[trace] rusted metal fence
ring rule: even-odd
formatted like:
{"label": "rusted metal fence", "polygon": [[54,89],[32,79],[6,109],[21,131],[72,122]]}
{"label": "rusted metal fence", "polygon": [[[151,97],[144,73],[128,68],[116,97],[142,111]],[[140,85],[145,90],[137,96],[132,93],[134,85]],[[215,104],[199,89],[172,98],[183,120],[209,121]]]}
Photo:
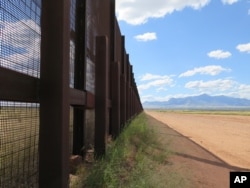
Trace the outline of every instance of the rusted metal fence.
{"label": "rusted metal fence", "polygon": [[133,68],[129,61],[129,57],[125,49],[125,37],[121,33],[115,15],[115,0],[14,0],[0,1],[0,148],[0,187],[69,187],[69,155],[83,155],[86,149],[94,147],[96,155],[101,155],[105,154],[107,139],[110,134],[115,139],[128,121],[143,110],[133,75]]}

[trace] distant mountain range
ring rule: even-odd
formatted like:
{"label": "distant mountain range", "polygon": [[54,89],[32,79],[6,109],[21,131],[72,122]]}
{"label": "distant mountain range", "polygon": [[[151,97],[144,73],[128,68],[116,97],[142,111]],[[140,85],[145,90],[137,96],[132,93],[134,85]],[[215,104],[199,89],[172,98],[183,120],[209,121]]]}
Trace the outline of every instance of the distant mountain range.
{"label": "distant mountain range", "polygon": [[206,94],[201,94],[203,95],[189,97],[181,98],[172,98],[167,101],[162,101],[164,102],[158,101],[147,101],[143,103],[143,107],[146,108],[158,108],[171,109],[175,108],[180,109],[184,108],[185,109],[190,109],[194,108],[195,109],[199,108],[200,109],[219,108],[223,109],[232,108],[249,108],[250,110],[250,100],[246,99],[239,98],[235,98],[221,95],[222,96],[210,96]]}

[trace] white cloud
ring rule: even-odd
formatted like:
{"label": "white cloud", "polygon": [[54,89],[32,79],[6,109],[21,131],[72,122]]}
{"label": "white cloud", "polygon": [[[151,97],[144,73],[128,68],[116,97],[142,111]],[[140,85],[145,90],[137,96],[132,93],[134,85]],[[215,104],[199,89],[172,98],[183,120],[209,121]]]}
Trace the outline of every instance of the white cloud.
{"label": "white cloud", "polygon": [[8,44],[17,48],[24,48],[28,51],[34,50],[33,49],[33,44],[37,41],[34,41],[34,38],[37,39],[39,38],[40,31],[40,27],[32,20],[19,20],[21,21],[13,22],[8,22],[0,21],[1,30],[1,34],[4,40],[3,39],[3,43],[8,42]]}
{"label": "white cloud", "polygon": [[199,9],[207,5],[210,1],[211,0],[190,0],[186,1],[180,0],[169,1],[165,0],[157,0],[157,2],[152,0],[117,0],[116,3],[116,11],[118,20],[120,21],[122,20],[130,24],[134,25],[138,25],[143,24],[147,22],[149,18],[160,18],[175,11],[179,11],[187,7],[190,7],[194,9]]}
{"label": "white cloud", "polygon": [[240,84],[236,92],[236,93],[239,97],[244,98],[250,99],[250,85],[242,84]]}
{"label": "white cloud", "polygon": [[140,35],[135,36],[134,38],[138,41],[146,42],[147,41],[156,40],[157,38],[157,37],[156,33],[152,32],[148,32]]}
{"label": "white cloud", "polygon": [[221,0],[223,4],[227,4],[231,5],[239,1],[240,0]]}
{"label": "white cloud", "polygon": [[140,98],[142,102],[142,103],[146,101],[167,101],[169,98],[169,96],[167,96],[163,97],[154,95],[142,95]]}
{"label": "white cloud", "polygon": [[238,83],[240,82],[232,81],[232,83],[231,87],[227,90],[222,91],[221,89],[219,92],[216,92],[215,90],[215,94],[218,95],[223,95],[233,97],[239,98],[243,98],[250,99],[250,85],[244,84]]}
{"label": "white cloud", "polygon": [[157,79],[159,80],[152,81],[145,84],[142,84],[138,86],[139,91],[140,90],[144,90],[148,89],[152,87],[160,87],[168,85],[172,85],[173,81],[173,79],[169,77],[170,78]]}
{"label": "white cloud", "polygon": [[216,80],[206,81],[199,80],[201,81],[194,81],[188,82],[185,86],[185,88],[198,90],[200,92],[210,93],[212,92],[225,91],[231,89],[235,86],[235,81],[234,81],[230,79],[220,79]]}
{"label": "white cloud", "polygon": [[138,89],[141,90],[139,91],[146,90],[152,87],[156,87],[157,89],[158,90],[164,88],[165,86],[169,86],[173,84],[173,78],[172,80],[171,76],[166,76],[168,75],[163,76],[159,75],[155,75],[147,73],[148,74],[143,75],[140,80],[141,81],[149,81],[146,83],[138,85]]}
{"label": "white cloud", "polygon": [[217,59],[223,59],[228,58],[233,55],[230,53],[231,52],[220,50],[214,50],[216,51],[212,51],[207,54],[209,57]]}
{"label": "white cloud", "polygon": [[142,95],[144,96],[140,96],[140,99],[142,103],[146,101],[156,101],[155,98],[155,96],[149,95]]}
{"label": "white cloud", "polygon": [[248,15],[250,15],[250,8],[248,11]]}
{"label": "white cloud", "polygon": [[219,74],[224,71],[228,71],[227,72],[231,71],[231,69],[224,68],[220,66],[212,65],[210,66],[208,66],[195,68],[192,70],[187,71],[179,75],[181,76],[178,77],[188,77],[193,76],[197,74],[208,75],[214,76]]}
{"label": "white cloud", "polygon": [[142,103],[146,101],[166,101],[170,99],[171,98],[173,97],[169,95],[167,96],[163,96],[149,95],[142,95],[140,98],[142,102]]}
{"label": "white cloud", "polygon": [[6,22],[0,21],[0,28],[2,40],[1,41],[2,45],[9,50],[2,50],[1,55],[3,58],[1,61],[2,66],[14,70],[25,73],[32,76],[39,76],[39,72],[40,44],[40,26],[32,20],[20,20],[16,22]]}
{"label": "white cloud", "polygon": [[169,76],[154,75],[149,73],[147,73],[141,77],[140,80],[143,81],[152,80],[164,78],[169,77]]}
{"label": "white cloud", "polygon": [[161,87],[156,90],[158,92],[164,91],[167,91],[167,88],[165,87]]}
{"label": "white cloud", "polygon": [[241,52],[245,52],[250,53],[250,43],[246,43],[248,44],[239,44],[236,48]]}

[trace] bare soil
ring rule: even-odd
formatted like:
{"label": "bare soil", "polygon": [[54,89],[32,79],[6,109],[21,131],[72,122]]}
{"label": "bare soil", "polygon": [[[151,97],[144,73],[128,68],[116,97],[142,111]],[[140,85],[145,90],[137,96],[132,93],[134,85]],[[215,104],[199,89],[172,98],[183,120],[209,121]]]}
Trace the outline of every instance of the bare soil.
{"label": "bare soil", "polygon": [[207,188],[216,187],[225,188],[229,187],[229,175],[230,171],[250,171],[250,116],[228,115],[215,115],[193,114],[174,113],[150,111],[145,111],[148,116],[149,125],[153,126],[157,131],[162,141],[169,145],[170,148],[174,153],[170,159],[171,166],[167,168],[170,170],[174,170],[180,173],[188,179],[190,183],[190,187],[200,187]]}

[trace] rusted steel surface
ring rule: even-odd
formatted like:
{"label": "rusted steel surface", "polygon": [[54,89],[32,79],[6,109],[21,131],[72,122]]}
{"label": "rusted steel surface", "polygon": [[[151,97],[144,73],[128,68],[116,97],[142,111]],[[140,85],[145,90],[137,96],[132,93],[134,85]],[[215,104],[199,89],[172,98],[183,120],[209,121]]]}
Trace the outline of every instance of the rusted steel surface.
{"label": "rusted steel surface", "polygon": [[1,100],[7,100],[23,102],[39,102],[38,87],[39,89],[39,79],[11,70],[1,67],[0,68],[0,94]]}
{"label": "rusted steel surface", "polygon": [[95,108],[95,95],[90,92],[86,92],[86,108],[91,109]]}
{"label": "rusted steel surface", "polygon": [[122,127],[125,126],[126,120],[126,69],[127,71],[125,64],[126,66],[125,62],[127,62],[127,57],[125,47],[125,37],[123,36],[121,36],[121,51],[122,49],[121,56],[121,67],[120,84],[121,84],[120,89],[120,95],[121,93],[120,100],[120,108],[121,125]]}
{"label": "rusted steel surface", "polygon": [[105,154],[107,139],[108,134],[109,116],[108,112],[109,113],[107,101],[108,97],[108,67],[109,69],[108,60],[108,41],[107,37],[103,36],[98,36],[100,37],[96,37],[96,82],[95,99],[96,103],[95,114],[95,151],[96,155],[100,156],[104,154]]}
{"label": "rusted steel surface", "polygon": [[86,11],[85,13],[86,6],[85,1],[80,0],[76,0],[76,5],[75,32],[75,59],[74,66],[75,64],[74,79],[74,89],[78,89],[83,91],[85,89],[86,75],[86,57],[85,59],[86,53]]}
{"label": "rusted steel surface", "polygon": [[41,29],[42,33],[41,54],[40,103],[40,129],[39,152],[39,188],[58,187],[68,187],[69,183],[68,181],[69,177],[69,143],[69,44],[70,32],[69,15],[70,0],[62,0],[46,1],[42,1],[42,16]]}
{"label": "rusted steel surface", "polygon": [[[41,50],[41,67],[36,77],[23,73],[0,66],[0,101],[36,102],[40,108],[39,131],[39,179],[39,187],[68,187],[69,167],[69,163],[68,159],[70,154],[84,155],[84,148],[88,147],[88,144],[94,144],[96,155],[99,156],[105,154],[108,134],[116,138],[128,121],[143,110],[134,77],[132,66],[125,48],[125,37],[121,33],[118,22],[115,16],[115,0],[55,0],[53,1],[43,0],[40,6],[42,11],[41,32]],[[94,135],[94,143],[85,143],[89,134]],[[72,121],[69,121],[69,110],[70,106],[73,110]],[[72,151],[69,151],[69,140],[73,140]],[[69,135],[70,127],[74,128]],[[86,114],[91,114],[88,118]],[[69,122],[73,123],[69,127]],[[72,134],[73,138],[68,137]]]}
{"label": "rusted steel surface", "polygon": [[76,89],[70,88],[70,103],[71,105],[80,106],[85,106],[87,104],[88,98],[86,92]]}
{"label": "rusted steel surface", "polygon": [[73,126],[73,152],[72,150],[73,155],[83,155],[84,139],[84,132],[85,116],[85,112],[84,108],[81,108],[81,106],[78,106],[74,108]]}
{"label": "rusted steel surface", "polygon": [[124,75],[121,75],[120,78],[120,111],[121,125],[122,127],[125,126],[126,120],[126,108],[127,110],[126,105],[126,83]]}
{"label": "rusted steel surface", "polygon": [[112,115],[111,124],[111,131],[110,131],[113,137],[114,138],[115,138],[119,135],[120,131],[120,127],[121,123],[120,118],[120,111],[121,107],[120,102],[120,63],[118,62],[113,62],[112,65],[111,70],[112,68],[112,76],[111,81],[112,79],[111,87],[112,85],[112,106],[111,117]]}
{"label": "rusted steel surface", "polygon": [[[111,56],[111,60],[115,61],[119,61],[122,65],[123,64],[122,59],[122,54],[124,53],[125,47],[126,46],[122,46],[126,44],[124,42],[123,44],[124,37],[122,37],[120,29],[118,23],[118,22],[115,18],[113,25],[114,23],[113,27],[114,31],[113,32],[113,37],[110,38],[113,38],[113,45],[111,47],[111,52],[113,49],[113,56]],[[120,68],[122,68],[121,65]],[[122,72],[121,70],[120,72]]]}
{"label": "rusted steel surface", "polygon": [[[75,0],[75,9],[70,12],[75,12],[75,20],[73,15],[73,21],[75,25],[75,29],[76,30],[72,29],[75,34],[74,40],[75,46],[74,74],[74,87],[73,91],[77,89],[77,95],[73,95],[75,100],[74,101],[71,95],[71,101],[70,103],[73,108],[73,144],[72,146],[73,150],[69,152],[75,155],[83,155],[84,140],[85,116],[85,110],[86,106],[89,106],[89,99],[88,92],[85,90],[86,86],[86,28],[86,1],[79,0]],[[71,3],[73,5],[74,1],[72,0]]]}

